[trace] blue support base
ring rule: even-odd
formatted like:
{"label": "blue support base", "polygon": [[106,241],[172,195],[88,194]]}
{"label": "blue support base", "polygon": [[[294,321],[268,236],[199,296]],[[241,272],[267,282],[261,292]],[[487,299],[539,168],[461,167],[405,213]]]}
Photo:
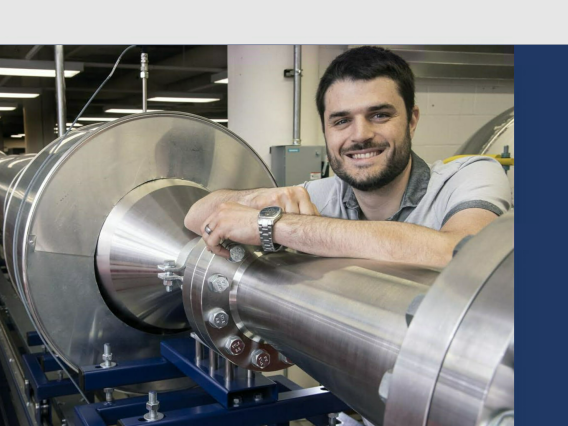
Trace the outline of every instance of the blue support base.
{"label": "blue support base", "polygon": [[[223,426],[227,424],[286,426],[289,421],[306,418],[317,426],[326,426],[328,422],[327,413],[350,409],[347,405],[322,387],[303,389],[283,376],[273,376],[268,378],[258,374],[247,380],[247,370],[235,368],[232,382],[225,383],[223,361],[213,375],[209,374],[209,359],[202,360],[198,366],[195,362],[195,341],[188,339],[176,339],[161,343],[162,358],[125,362],[108,369],[92,366],[81,369],[81,382],[84,389],[96,389],[187,376],[194,380],[202,388],[158,394],[160,405],[159,411],[165,415],[158,425],[176,425]],[[147,412],[146,405],[148,397],[140,397],[75,407],[77,424],[85,426],[104,426],[116,424],[120,426],[140,426],[148,423],[143,417]]]}
{"label": "blue support base", "polygon": [[[327,425],[327,413],[344,411],[349,407],[326,390],[317,387],[308,389],[284,391],[280,394],[277,401],[271,404],[251,405],[237,409],[227,409],[218,403],[203,389],[169,392],[159,394],[160,410],[166,416],[156,424],[171,426],[175,425],[224,426],[228,424],[249,425],[283,425],[293,420],[306,418],[318,426]],[[112,403],[101,403],[75,407],[77,425],[87,426],[105,426],[115,424],[123,426],[140,426],[149,423],[142,418],[146,412],[146,403],[148,399],[144,396],[116,401]],[[282,376],[271,376],[282,391],[290,387],[298,388],[298,386]]]}
{"label": "blue support base", "polygon": [[161,343],[161,354],[186,375],[192,379],[212,396],[225,408],[242,408],[263,403],[275,402],[278,398],[278,392],[277,385],[271,380],[261,375],[256,375],[249,384],[247,378],[247,370],[236,368],[233,380],[226,386],[224,375],[224,361],[215,372],[214,376],[209,376],[209,360],[202,360],[198,366],[195,362],[195,341],[187,339],[176,339]]}
{"label": "blue support base", "polygon": [[[319,387],[281,393],[276,403],[245,407],[237,410],[227,410],[219,404],[214,404],[163,412],[165,416],[160,422],[160,426],[186,426],[190,425],[209,426],[220,426],[229,424],[240,425],[254,425],[277,424],[333,412],[338,412],[349,408],[345,404],[327,391]],[[137,426],[148,425],[141,415],[119,420],[117,426]]]}
{"label": "blue support base", "polygon": [[79,377],[79,383],[82,389],[89,390],[102,389],[106,387],[116,387],[126,385],[184,377],[184,374],[165,358],[159,357],[139,360],[122,362],[111,368],[104,369],[99,365],[88,366],[80,368]]}
{"label": "blue support base", "polygon": [[22,355],[22,363],[25,377],[30,381],[30,390],[38,401],[55,397],[75,394],[77,391],[70,379],[54,380],[49,380],[46,376],[45,372],[55,371],[60,369],[60,367],[50,354],[45,354],[26,354]]}
{"label": "blue support base", "polygon": [[[105,402],[80,406],[75,408],[76,418],[76,424],[86,426],[101,426],[114,425],[122,418],[134,417],[137,416],[142,417],[147,412],[146,408],[147,396],[118,400],[112,403]],[[160,404],[160,411],[165,410],[178,410],[183,408],[200,406],[214,403],[216,401],[202,389],[192,389],[188,390],[161,393],[157,396]]]}

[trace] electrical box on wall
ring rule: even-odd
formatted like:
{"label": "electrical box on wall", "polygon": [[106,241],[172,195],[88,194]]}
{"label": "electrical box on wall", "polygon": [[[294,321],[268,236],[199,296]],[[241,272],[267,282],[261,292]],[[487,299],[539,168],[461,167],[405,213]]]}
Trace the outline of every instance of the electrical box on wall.
{"label": "electrical box on wall", "polygon": [[288,145],[270,147],[271,159],[271,170],[276,180],[278,186],[290,186],[300,184],[306,181],[314,180],[322,178],[322,167],[325,157],[325,146]]}

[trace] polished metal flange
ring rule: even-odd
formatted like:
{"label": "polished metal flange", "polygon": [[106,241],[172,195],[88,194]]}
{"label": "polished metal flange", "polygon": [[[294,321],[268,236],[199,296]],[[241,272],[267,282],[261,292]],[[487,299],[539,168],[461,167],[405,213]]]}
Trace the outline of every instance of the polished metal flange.
{"label": "polished metal flange", "polygon": [[[190,336],[187,327],[174,321],[167,334],[160,332],[161,322],[144,310],[131,309],[125,316],[140,316],[146,324],[124,321],[118,310],[124,301],[116,297],[112,310],[105,294],[95,259],[101,230],[122,200],[127,197],[122,205],[137,213],[130,216],[126,211],[128,229],[116,229],[116,242],[121,250],[108,252],[110,265],[120,265],[120,256],[124,254],[128,273],[117,268],[117,277],[107,276],[107,282],[137,285],[136,256],[129,255],[126,234],[143,239],[146,231],[144,209],[149,213],[157,210],[169,215],[167,198],[183,192],[184,188],[203,188],[203,193],[223,188],[243,189],[275,186],[274,181],[265,165],[246,143],[222,126],[194,115],[174,112],[158,112],[132,115],[98,127],[73,131],[62,141],[56,140],[39,153],[20,176],[12,191],[6,210],[5,246],[11,275],[17,270],[22,282],[22,291],[38,329],[60,357],[73,368],[100,363],[104,344],[112,345],[113,362],[159,356],[159,342],[172,337]],[[164,188],[153,187],[151,182],[161,180],[166,183]],[[17,223],[19,235],[14,249],[14,228]],[[155,274],[156,287],[163,291],[163,283]],[[142,261],[141,276],[147,277],[149,272]],[[155,251],[170,256],[169,249],[161,250],[154,246]],[[175,221],[183,231],[183,215]],[[22,199],[29,185],[29,195],[22,204]],[[143,242],[131,245],[135,250],[143,246]],[[167,182],[173,182],[174,188],[169,188]],[[192,182],[189,187],[180,181]]]}
{"label": "polished metal flange", "polygon": [[388,392],[384,425],[389,426],[457,425],[474,426],[489,423],[494,416],[514,409],[514,245],[513,235],[514,214],[510,212],[489,225],[463,247],[452,262],[442,272],[416,311],[405,338],[388,384]]}
{"label": "polished metal flange", "polygon": [[256,371],[275,371],[290,367],[293,363],[279,352],[274,346],[247,331],[240,320],[235,302],[238,292],[239,280],[250,264],[263,254],[255,251],[253,247],[242,246],[245,254],[242,260],[235,262],[213,254],[207,250],[205,243],[201,239],[192,249],[187,259],[183,282],[183,301],[186,314],[193,330],[204,344],[240,367]]}

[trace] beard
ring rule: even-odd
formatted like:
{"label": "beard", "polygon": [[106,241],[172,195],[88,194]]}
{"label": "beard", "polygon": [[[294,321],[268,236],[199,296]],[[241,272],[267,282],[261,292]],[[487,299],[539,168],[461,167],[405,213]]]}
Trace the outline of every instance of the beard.
{"label": "beard", "polygon": [[[402,173],[407,166],[410,159],[411,151],[411,139],[409,126],[407,126],[406,133],[402,144],[397,147],[395,144],[391,144],[391,149],[386,160],[386,167],[375,174],[361,178],[350,175],[345,169],[344,164],[340,159],[331,155],[326,143],[326,148],[330,166],[336,175],[355,189],[366,192],[377,190],[389,184],[398,176]],[[345,149],[340,151],[340,157],[346,150],[360,150],[373,148],[386,149],[390,145],[386,142],[379,142],[367,141],[367,142],[352,145]]]}

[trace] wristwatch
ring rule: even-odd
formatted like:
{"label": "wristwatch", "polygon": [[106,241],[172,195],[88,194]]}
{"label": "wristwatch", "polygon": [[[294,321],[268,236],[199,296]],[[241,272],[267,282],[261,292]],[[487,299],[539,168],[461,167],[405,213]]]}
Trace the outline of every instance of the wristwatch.
{"label": "wristwatch", "polygon": [[283,247],[279,244],[274,244],[273,239],[273,231],[274,225],[282,216],[282,209],[277,206],[271,206],[262,209],[259,213],[258,218],[258,225],[262,247],[265,252],[274,252],[278,251]]}

